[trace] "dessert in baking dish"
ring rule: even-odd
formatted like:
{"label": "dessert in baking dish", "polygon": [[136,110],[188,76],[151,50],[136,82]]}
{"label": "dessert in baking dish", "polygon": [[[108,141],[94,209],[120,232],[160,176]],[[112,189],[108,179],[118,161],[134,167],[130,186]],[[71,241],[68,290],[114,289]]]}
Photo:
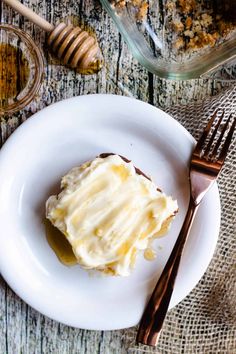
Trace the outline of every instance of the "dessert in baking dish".
{"label": "dessert in baking dish", "polygon": [[[164,23],[163,29],[165,34],[175,50],[189,52],[197,51],[202,48],[207,47],[212,47],[228,36],[231,32],[236,31],[236,4],[235,0],[168,0],[164,1],[160,1],[159,8],[159,21]],[[129,13],[133,13],[137,21],[148,21],[148,9],[151,17],[154,10],[153,2],[145,0],[110,0],[114,8],[121,12],[124,9],[128,9]]]}
{"label": "dessert in baking dish", "polygon": [[87,269],[95,269],[107,274],[125,276],[129,275],[135,264],[137,253],[141,250],[145,251],[150,257],[150,241],[167,229],[178,209],[177,202],[160,191],[150,179],[134,166],[132,162],[118,155],[112,154],[103,154],[93,160],[71,170],[62,178],[61,185],[62,191],[57,195],[51,196],[46,202],[46,216],[65,236],[72,248],[78,264]]}

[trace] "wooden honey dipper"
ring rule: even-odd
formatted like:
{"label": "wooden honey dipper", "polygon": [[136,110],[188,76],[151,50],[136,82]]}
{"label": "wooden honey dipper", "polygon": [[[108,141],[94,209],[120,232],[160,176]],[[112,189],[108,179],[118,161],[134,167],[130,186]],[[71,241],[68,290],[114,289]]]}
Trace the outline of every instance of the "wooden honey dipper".
{"label": "wooden honey dipper", "polygon": [[53,53],[65,64],[73,68],[78,68],[79,71],[84,72],[97,63],[99,63],[97,69],[100,69],[102,60],[101,51],[95,38],[86,31],[84,31],[79,27],[75,27],[72,25],[66,25],[65,23],[61,23],[56,26],[54,26],[17,0],[4,0],[4,2],[21,14],[37,25],[49,34],[47,42]]}

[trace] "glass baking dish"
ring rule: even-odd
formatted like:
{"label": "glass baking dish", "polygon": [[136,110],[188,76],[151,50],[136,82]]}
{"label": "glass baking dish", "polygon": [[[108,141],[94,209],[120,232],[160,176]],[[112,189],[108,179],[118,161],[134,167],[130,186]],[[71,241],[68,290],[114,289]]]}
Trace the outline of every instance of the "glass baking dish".
{"label": "glass baking dish", "polygon": [[128,45],[134,57],[145,67],[151,72],[163,78],[170,79],[191,79],[198,78],[209,72],[213,71],[219,66],[231,60],[236,57],[236,0],[149,0],[150,1],[142,0],[101,0],[101,3],[111,16]]}

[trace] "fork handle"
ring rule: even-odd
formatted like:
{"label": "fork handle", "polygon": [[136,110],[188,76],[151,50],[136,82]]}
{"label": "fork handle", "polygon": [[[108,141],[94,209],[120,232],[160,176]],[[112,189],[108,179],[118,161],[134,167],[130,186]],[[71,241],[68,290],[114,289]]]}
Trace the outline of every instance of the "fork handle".
{"label": "fork handle", "polygon": [[152,346],[156,346],[161,329],[168,309],[172,294],[181,258],[182,252],[188,236],[191,225],[198,207],[191,198],[186,216],[179,235],[170,256],[158,281],[153,292],[145,310],[140,323],[136,341],[140,343]]}

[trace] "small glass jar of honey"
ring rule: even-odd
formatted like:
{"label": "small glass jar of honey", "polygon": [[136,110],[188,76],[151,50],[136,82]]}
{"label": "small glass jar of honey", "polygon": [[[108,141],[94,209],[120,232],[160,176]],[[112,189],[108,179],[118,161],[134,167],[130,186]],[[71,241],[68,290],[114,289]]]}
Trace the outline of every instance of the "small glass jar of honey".
{"label": "small glass jar of honey", "polygon": [[10,115],[15,112],[25,107],[34,98],[40,87],[42,80],[44,65],[43,57],[40,50],[29,35],[18,28],[11,25],[1,23],[0,26],[0,116]]}

